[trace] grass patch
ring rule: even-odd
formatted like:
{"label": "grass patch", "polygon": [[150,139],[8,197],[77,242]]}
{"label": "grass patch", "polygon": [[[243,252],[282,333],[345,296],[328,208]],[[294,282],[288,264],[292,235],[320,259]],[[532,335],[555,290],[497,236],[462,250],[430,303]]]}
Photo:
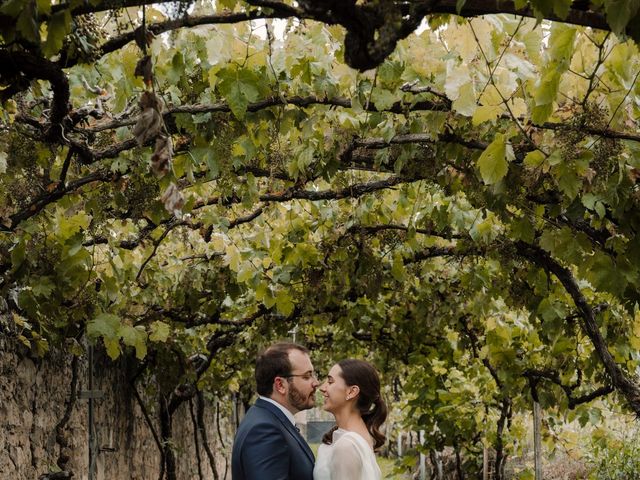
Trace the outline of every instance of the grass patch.
{"label": "grass patch", "polygon": [[395,458],[386,458],[377,456],[377,460],[379,465],[382,472],[382,478],[388,480],[407,480],[412,478],[409,474],[394,474],[396,466],[396,462]]}

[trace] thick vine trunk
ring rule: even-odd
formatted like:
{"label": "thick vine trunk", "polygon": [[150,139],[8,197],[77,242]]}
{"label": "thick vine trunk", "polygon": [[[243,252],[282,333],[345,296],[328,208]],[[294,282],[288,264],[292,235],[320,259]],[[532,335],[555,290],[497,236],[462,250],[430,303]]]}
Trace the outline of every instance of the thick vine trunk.
{"label": "thick vine trunk", "polygon": [[505,396],[501,403],[501,414],[497,423],[497,427],[495,449],[496,453],[494,479],[497,480],[505,480],[504,473],[507,457],[504,452],[503,433],[506,426],[511,416],[511,400]]}
{"label": "thick vine trunk", "polygon": [[165,398],[161,398],[160,417],[160,432],[163,449],[161,453],[162,457],[161,461],[164,466],[164,475],[167,480],[177,480],[176,465],[176,461],[175,454],[173,450],[173,438],[172,426],[173,416]]}
{"label": "thick vine trunk", "polygon": [[[210,447],[206,427],[204,420],[204,397],[201,391],[198,391],[196,397],[196,413],[198,428],[203,444],[213,475],[214,480],[219,480],[219,475],[215,461],[215,459]],[[217,426],[222,449],[224,449],[224,442],[220,431],[219,404],[216,404],[216,424]],[[225,458],[225,464],[226,462],[226,456]]]}
{"label": "thick vine trunk", "polygon": [[456,471],[458,479],[459,480],[463,480],[465,479],[464,472],[462,465],[462,461],[460,453],[460,448],[458,444],[455,444],[454,447],[456,462]]}
{"label": "thick vine trunk", "polygon": [[613,386],[625,399],[631,410],[640,418],[640,386],[615,362],[599,329],[596,320],[594,311],[582,293],[571,271],[554,259],[545,251],[538,247],[521,242],[516,242],[515,246],[520,254],[545,270],[554,274],[562,284],[573,300],[580,314],[582,330],[589,338],[609,377]]}

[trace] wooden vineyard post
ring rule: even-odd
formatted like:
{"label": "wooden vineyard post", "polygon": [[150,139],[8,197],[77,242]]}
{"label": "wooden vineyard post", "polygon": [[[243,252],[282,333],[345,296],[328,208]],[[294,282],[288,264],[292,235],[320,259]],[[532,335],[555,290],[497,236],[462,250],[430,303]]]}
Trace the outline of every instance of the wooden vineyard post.
{"label": "wooden vineyard post", "polygon": [[[420,480],[426,480],[426,456],[424,453],[420,453],[419,460],[419,476]],[[425,440],[425,431],[420,429],[419,436],[419,443],[422,448]]]}
{"label": "wooden vineyard post", "polygon": [[483,473],[482,480],[489,480],[489,451],[488,447],[486,443],[486,439],[484,439],[483,442]]}
{"label": "wooden vineyard post", "polygon": [[540,404],[535,400],[533,401],[534,435],[534,456],[535,476],[535,480],[542,480],[541,453],[541,411]]}

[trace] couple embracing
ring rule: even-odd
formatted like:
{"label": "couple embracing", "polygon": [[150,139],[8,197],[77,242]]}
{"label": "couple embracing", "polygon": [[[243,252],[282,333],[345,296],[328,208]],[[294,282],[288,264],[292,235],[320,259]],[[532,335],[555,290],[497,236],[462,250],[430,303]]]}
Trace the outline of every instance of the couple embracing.
{"label": "couple embracing", "polygon": [[[379,375],[372,365],[362,360],[346,359],[335,364],[321,385],[318,380],[307,349],[294,343],[278,343],[266,349],[257,357],[255,374],[259,399],[248,411],[237,431],[232,452],[232,480],[380,480],[382,475],[373,452],[384,444],[385,436],[378,430],[387,417],[387,408],[381,396]],[[313,453],[295,426],[294,413],[314,407],[317,388],[325,398],[323,408],[335,416],[336,426],[325,434],[315,463]]]}

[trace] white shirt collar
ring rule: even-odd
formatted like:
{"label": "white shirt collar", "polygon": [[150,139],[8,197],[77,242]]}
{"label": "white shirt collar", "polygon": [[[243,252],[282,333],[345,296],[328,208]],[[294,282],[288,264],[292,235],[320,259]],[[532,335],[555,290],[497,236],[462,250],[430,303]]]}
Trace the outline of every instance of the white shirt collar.
{"label": "white shirt collar", "polygon": [[295,427],[295,419],[293,414],[285,407],[276,401],[270,398],[263,396],[259,396],[259,398],[263,400],[271,403],[280,409],[291,422],[294,427]]}

